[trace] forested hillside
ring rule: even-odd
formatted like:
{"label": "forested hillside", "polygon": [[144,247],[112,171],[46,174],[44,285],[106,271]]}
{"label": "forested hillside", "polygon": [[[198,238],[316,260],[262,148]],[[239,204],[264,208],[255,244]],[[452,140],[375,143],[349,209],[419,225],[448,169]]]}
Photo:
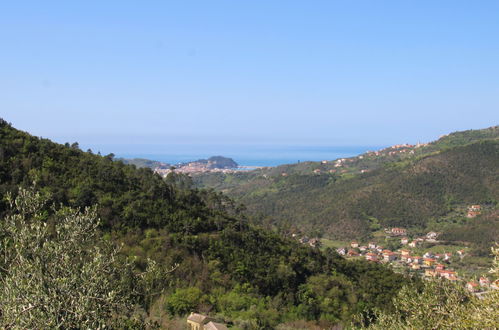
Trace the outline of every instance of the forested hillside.
{"label": "forested hillside", "polygon": [[271,178],[277,176],[288,176],[293,174],[306,175],[328,175],[337,178],[350,178],[356,175],[369,172],[386,166],[391,163],[413,160],[443,151],[450,148],[487,140],[495,141],[499,140],[499,126],[493,126],[485,129],[456,132],[446,135],[433,142],[413,145],[403,144],[396,145],[376,151],[370,151],[354,157],[332,160],[325,160],[320,162],[308,161],[271,167],[266,167],[251,171],[232,174],[214,173],[205,173],[194,176],[195,184],[200,187],[208,187],[223,191],[228,191],[246,185],[251,189],[254,185],[258,186],[263,183],[261,178]]}
{"label": "forested hillside", "polygon": [[[276,224],[285,228],[293,227],[303,231],[321,231],[329,236],[339,238],[356,238],[383,227],[400,226],[422,231],[432,224],[443,219],[447,221],[451,215],[455,219],[464,217],[467,204],[482,204],[493,210],[499,199],[499,142],[497,138],[497,126],[481,131],[470,131],[452,134],[426,146],[413,154],[402,153],[397,160],[387,158],[373,168],[355,174],[319,171],[307,174],[293,171],[293,167],[305,166],[301,164],[275,169],[265,172],[201,175],[193,179],[201,186],[213,186],[246,205],[249,211],[265,223]],[[369,161],[366,157],[358,158],[351,163]]]}
{"label": "forested hillside", "polygon": [[[35,219],[47,223],[55,232],[44,237],[59,234],[58,226],[65,222],[57,210],[67,206],[82,211],[84,207],[95,205],[97,214],[101,221],[100,232],[103,240],[111,244],[124,243],[120,254],[133,262],[135,272],[139,273],[147,270],[148,258],[155,260],[160,270],[147,280],[154,286],[154,293],[134,301],[142,319],[167,324],[172,317],[183,316],[192,311],[209,313],[219,320],[236,325],[257,328],[269,328],[281,323],[301,320],[320,323],[324,326],[350,322],[354,314],[370,314],[374,308],[391,309],[391,299],[404,282],[403,277],[380,265],[361,261],[346,261],[331,251],[325,253],[305,247],[252,225],[240,206],[222,194],[211,191],[191,189],[189,177],[172,174],[165,180],[148,169],[138,169],[133,166],[113,161],[113,155],[102,156],[81,151],[76,143],[60,145],[17,130],[1,119],[0,124],[0,192],[2,197],[0,208],[2,219],[15,219],[17,211],[8,205],[5,196],[9,193],[17,194],[19,187],[35,189],[47,200]],[[9,269],[15,265],[2,265],[1,281],[9,279]],[[9,242],[10,236],[2,227],[1,238]],[[2,249],[15,246],[8,242]],[[9,296],[10,301],[15,301],[16,297]]]}

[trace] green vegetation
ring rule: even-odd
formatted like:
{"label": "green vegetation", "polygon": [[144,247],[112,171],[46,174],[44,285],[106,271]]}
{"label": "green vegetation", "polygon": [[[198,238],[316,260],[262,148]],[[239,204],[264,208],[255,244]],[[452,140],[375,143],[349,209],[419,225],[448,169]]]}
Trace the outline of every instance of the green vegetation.
{"label": "green vegetation", "polygon": [[0,222],[0,233],[2,258],[0,262],[0,328],[40,329],[45,328],[61,329],[78,328],[127,327],[141,324],[132,315],[134,304],[139,301],[136,290],[140,288],[140,292],[146,293],[144,277],[133,274],[130,264],[119,258],[116,249],[98,238],[96,211],[88,208],[82,214],[67,208],[58,209],[49,219],[43,208],[45,201],[41,195],[29,190],[21,190],[15,201],[9,196],[8,201],[12,206],[12,213]]}
{"label": "green vegetation", "polygon": [[481,256],[489,256],[490,251],[489,248],[491,242],[497,241],[499,234],[499,212],[495,210],[479,216],[466,222],[464,225],[455,225],[447,228],[447,230],[442,234],[441,239],[456,242],[467,242],[472,243],[474,250],[474,254]]}
{"label": "green vegetation", "polygon": [[157,161],[147,159],[139,158],[128,159],[122,158],[117,158],[114,160],[123,162],[124,164],[133,165],[137,167],[138,168],[152,168],[150,169],[159,168],[169,168],[171,164],[164,163]]}
{"label": "green vegetation", "polygon": [[[167,326],[170,319],[193,310],[209,313],[224,322],[247,328],[270,328],[285,322],[320,322],[326,326],[349,323],[355,314],[372,315],[375,308],[390,309],[392,298],[405,282],[404,277],[383,266],[363,261],[348,262],[329,249],[324,252],[306,247],[253,225],[243,212],[244,208],[223,195],[213,191],[192,189],[189,177],[172,173],[164,180],[150,170],[113,161],[113,155],[101,156],[79,150],[77,144],[58,145],[46,139],[40,139],[14,129],[4,121],[0,121],[0,192],[3,198],[9,195],[25,204],[30,213],[14,207],[4,198],[0,201],[2,254],[13,256],[2,261],[0,278],[3,288],[0,321],[4,325],[40,328],[58,328],[97,327],[104,324],[116,328],[142,326],[147,322]],[[24,202],[23,188],[32,189],[33,185],[40,196],[44,196],[44,203]],[[20,297],[34,301],[16,305]],[[96,301],[84,298],[93,293]],[[95,217],[100,218],[100,226],[96,227]],[[118,254],[113,250],[115,246],[121,246]]]}
{"label": "green vegetation", "polygon": [[205,160],[205,159],[196,160],[198,161],[195,161],[201,163],[212,164],[208,167],[213,168],[217,168],[221,169],[226,168],[236,168],[239,166],[238,165],[233,159],[221,156],[213,156]]}
{"label": "green vegetation", "polygon": [[[443,280],[430,280],[425,283],[423,288],[405,287],[400,291],[394,301],[394,310],[388,312],[378,312],[376,322],[371,324],[368,328],[373,329],[495,329],[499,323],[499,290],[491,291],[480,298],[465,291],[463,287]],[[493,252],[495,256],[494,265],[491,271],[495,279],[499,273],[499,248],[494,248]]]}
{"label": "green vegetation", "polygon": [[[308,233],[319,230],[328,238],[344,240],[348,238],[357,239],[364,238],[384,227],[405,227],[417,233],[433,230],[448,232],[448,240],[481,241],[480,250],[485,251],[497,234],[496,216],[486,218],[486,214],[493,213],[499,199],[499,178],[496,171],[499,166],[499,128],[495,126],[489,129],[454,133],[425,146],[411,148],[414,153],[404,152],[399,154],[374,156],[370,154],[344,161],[336,172],[329,172],[333,165],[311,162],[259,170],[248,173],[222,174],[204,174],[192,178],[198,186],[211,187],[225,192],[239,202],[244,203],[260,224],[277,226],[286,231]],[[485,207],[482,218],[471,221],[465,217],[466,207],[471,204],[481,204]],[[367,172],[359,173],[359,168],[366,168]],[[313,174],[312,169],[321,169]]]}

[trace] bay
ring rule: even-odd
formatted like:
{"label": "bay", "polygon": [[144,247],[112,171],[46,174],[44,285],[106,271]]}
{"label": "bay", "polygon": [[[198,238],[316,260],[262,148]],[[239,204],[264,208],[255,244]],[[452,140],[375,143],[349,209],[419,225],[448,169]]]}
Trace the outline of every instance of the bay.
{"label": "bay", "polygon": [[386,146],[325,146],[261,145],[212,145],[208,146],[190,145],[183,145],[181,146],[166,146],[161,150],[158,148],[147,148],[143,151],[137,149],[116,153],[116,157],[131,158],[141,158],[159,161],[171,164],[175,164],[204,159],[214,156],[222,156],[234,159],[241,166],[276,166],[286,164],[291,164],[306,161],[314,161],[331,160],[355,156],[371,150],[378,150]]}

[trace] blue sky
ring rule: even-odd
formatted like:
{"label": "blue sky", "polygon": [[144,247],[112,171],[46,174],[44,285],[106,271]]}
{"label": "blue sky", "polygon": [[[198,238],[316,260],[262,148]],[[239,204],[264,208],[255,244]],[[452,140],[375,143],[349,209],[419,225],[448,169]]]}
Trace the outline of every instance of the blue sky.
{"label": "blue sky", "polygon": [[383,145],[431,140],[451,131],[487,127],[499,123],[499,1],[241,1],[3,1],[0,5],[0,116],[22,129],[58,141],[78,141],[82,145],[139,145],[251,143],[323,145]]}

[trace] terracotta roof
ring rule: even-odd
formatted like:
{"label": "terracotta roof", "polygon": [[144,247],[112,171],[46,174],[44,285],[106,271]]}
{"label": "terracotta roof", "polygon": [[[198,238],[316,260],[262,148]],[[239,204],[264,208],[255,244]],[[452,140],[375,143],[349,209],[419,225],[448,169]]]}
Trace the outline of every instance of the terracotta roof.
{"label": "terracotta roof", "polygon": [[210,322],[205,325],[204,324],[204,329],[207,330],[228,330],[228,329],[224,324],[212,322]]}
{"label": "terracotta roof", "polygon": [[201,314],[195,313],[191,313],[187,319],[189,321],[190,321],[196,322],[201,324],[210,319],[206,316]]}

